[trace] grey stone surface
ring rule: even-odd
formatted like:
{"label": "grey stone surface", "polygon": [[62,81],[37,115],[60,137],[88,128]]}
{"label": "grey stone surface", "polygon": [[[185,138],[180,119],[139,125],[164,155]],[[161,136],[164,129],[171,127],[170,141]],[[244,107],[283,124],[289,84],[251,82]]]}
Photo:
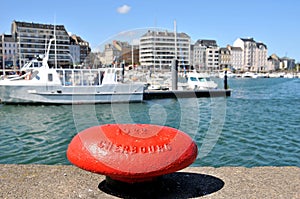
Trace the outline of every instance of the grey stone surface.
{"label": "grey stone surface", "polygon": [[66,198],[99,198],[103,199],[114,198],[285,198],[289,198],[300,199],[300,167],[256,167],[252,168],[236,167],[223,167],[219,168],[205,167],[190,167],[175,173],[166,175],[149,184],[141,184],[128,186],[120,184],[112,185],[107,183],[104,176],[88,172],[72,166],[64,166],[56,165],[52,166],[46,165],[10,165],[2,164],[0,167],[0,198],[6,199],[17,198],[38,198],[42,199],[55,198],[59,199]]}

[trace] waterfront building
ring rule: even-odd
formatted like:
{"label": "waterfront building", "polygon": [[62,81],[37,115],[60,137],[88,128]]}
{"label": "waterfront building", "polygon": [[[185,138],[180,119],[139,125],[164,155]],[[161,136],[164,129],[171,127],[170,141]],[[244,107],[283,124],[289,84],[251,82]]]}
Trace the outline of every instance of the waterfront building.
{"label": "waterfront building", "polygon": [[140,39],[140,53],[139,51],[140,64],[149,68],[160,69],[171,69],[172,60],[177,57],[178,62],[178,66],[182,69],[188,69],[190,66],[190,37],[185,33],[178,33],[174,34],[174,32],[162,31],[156,31],[148,30],[148,32],[143,35]]}
{"label": "waterfront building", "polygon": [[[5,65],[3,63],[3,56],[2,43],[2,37],[1,35],[0,44],[0,67],[3,67],[4,69]],[[1,72],[0,75],[2,74]]]}
{"label": "waterfront building", "polygon": [[[73,34],[72,36],[71,34],[72,42],[74,42],[71,48],[75,48],[73,49],[77,51],[75,52],[78,53],[78,45],[79,47],[79,63],[82,64],[86,62],[86,59],[91,52],[91,49],[88,42],[82,39],[80,36]],[[76,45],[77,45],[77,47],[73,46]]]}
{"label": "waterfront building", "polygon": [[109,65],[113,65],[121,55],[121,51],[116,48],[113,44],[106,44],[104,48],[102,63],[103,64],[107,66]]}
{"label": "waterfront building", "polygon": [[73,65],[73,67],[78,66],[79,66],[81,62],[80,61],[80,46],[75,39],[71,36],[70,39],[70,47],[69,45],[71,60],[72,61],[71,65]]}
{"label": "waterfront building", "polygon": [[193,69],[197,69],[195,68],[194,59],[194,44],[191,44],[190,47],[190,68]]}
{"label": "waterfront building", "polygon": [[243,52],[242,48],[238,47],[234,47],[234,46],[227,45],[227,48],[230,52],[230,65],[231,65],[233,69],[240,71],[242,70],[243,66]]}
{"label": "waterfront building", "polygon": [[128,65],[132,65],[132,67],[133,67],[139,63],[139,46],[137,45],[130,45],[130,48],[126,48],[122,50],[122,61],[124,62],[126,66]]}
{"label": "waterfront building", "polygon": [[9,68],[13,67],[11,66],[16,66],[17,56],[17,46],[15,41],[11,35],[2,34],[1,37],[1,63],[2,69]]}
{"label": "waterfront building", "polygon": [[114,40],[112,44],[113,44],[114,48],[115,49],[119,51],[120,51],[120,55],[115,59],[120,63],[124,63],[126,66],[131,65],[138,64],[139,62],[139,46],[137,45],[131,45],[127,42],[125,42]]}
{"label": "waterfront building", "polygon": [[228,68],[231,67],[231,54],[229,49],[225,48],[220,48],[219,51],[219,66],[220,68],[218,69],[223,70],[224,68]]}
{"label": "waterfront building", "polygon": [[292,70],[294,69],[296,65],[295,64],[295,59],[290,58],[285,56],[285,57],[280,58],[280,70]]}
{"label": "waterfront building", "polygon": [[18,56],[18,64],[23,65],[26,61],[30,60],[35,57],[40,55],[44,55],[48,44],[50,39],[54,38],[54,34],[56,37],[56,42],[53,42],[57,45],[52,45],[49,58],[49,67],[66,67],[70,65],[70,61],[71,59],[69,54],[70,52],[69,48],[70,42],[69,36],[64,26],[62,25],[41,24],[37,23],[29,23],[25,22],[13,21],[12,24],[11,31],[13,39],[17,42]]}
{"label": "waterfront building", "polygon": [[110,43],[105,45],[103,53],[101,53],[101,61],[103,65],[110,65],[123,63],[126,65],[130,65],[132,64],[132,59],[135,61],[133,61],[136,65],[139,62],[138,57],[138,46],[133,46],[128,43],[129,42],[124,42],[115,40]]}
{"label": "waterfront building", "polygon": [[216,41],[214,40],[197,40],[195,44],[194,45],[193,53],[194,67],[198,70],[202,70],[206,71],[207,70],[211,71],[218,70],[220,69],[219,62],[219,48]]}
{"label": "waterfront building", "polygon": [[243,51],[243,66],[242,70],[257,71],[264,71],[266,70],[267,62],[267,47],[264,43],[260,42],[256,42],[253,38],[237,38],[233,44],[234,47],[240,47]]}
{"label": "waterfront building", "polygon": [[279,70],[280,66],[280,59],[276,54],[272,54],[272,55],[268,57],[267,62],[268,69],[267,70],[267,71],[271,72],[269,71],[274,71]]}
{"label": "waterfront building", "polygon": [[197,42],[194,44],[193,51],[193,56],[192,56],[194,68],[197,70],[202,71],[200,70],[205,70],[206,68],[206,58],[205,60],[206,56],[206,46],[199,45]]}

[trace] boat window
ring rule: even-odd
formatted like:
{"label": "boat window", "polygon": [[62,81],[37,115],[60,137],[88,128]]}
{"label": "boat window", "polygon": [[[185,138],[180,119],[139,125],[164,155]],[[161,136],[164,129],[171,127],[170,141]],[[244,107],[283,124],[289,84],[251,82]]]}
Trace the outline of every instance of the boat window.
{"label": "boat window", "polygon": [[64,85],[65,85],[64,75],[64,71],[60,70],[57,70],[58,75],[60,80],[63,86]]}
{"label": "boat window", "polygon": [[200,83],[201,82],[205,82],[205,78],[199,78]]}
{"label": "boat window", "polygon": [[82,85],[81,71],[76,71],[75,69],[74,74],[74,85],[78,85],[76,86],[81,85]]}
{"label": "boat window", "polygon": [[53,81],[53,74],[49,73],[48,76],[48,81],[51,82]]}
{"label": "boat window", "polygon": [[73,71],[65,71],[65,85],[67,86],[71,86],[73,81],[72,72]]}
{"label": "boat window", "polygon": [[83,84],[86,85],[93,85],[94,83],[94,78],[95,80],[94,73],[91,72],[91,70],[85,70],[87,71],[83,71]]}
{"label": "boat window", "polygon": [[195,77],[190,77],[190,80],[193,81],[197,81],[197,78]]}
{"label": "boat window", "polygon": [[39,67],[39,63],[37,62],[33,62],[33,66],[34,68],[38,68]]}

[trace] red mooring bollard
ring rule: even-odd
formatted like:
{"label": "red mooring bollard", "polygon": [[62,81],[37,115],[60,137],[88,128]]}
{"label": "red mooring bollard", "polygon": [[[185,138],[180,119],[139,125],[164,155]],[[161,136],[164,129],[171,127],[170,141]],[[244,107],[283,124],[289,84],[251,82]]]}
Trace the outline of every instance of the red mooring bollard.
{"label": "red mooring bollard", "polygon": [[105,175],[114,180],[128,183],[132,183],[150,181],[159,176],[177,171],[186,167],[193,163],[197,155],[197,146],[191,137],[181,131],[170,127],[146,124],[109,124],[107,125],[97,126],[86,129],[76,135],[72,140],[67,149],[67,156],[70,162],[82,169],[92,172]]}

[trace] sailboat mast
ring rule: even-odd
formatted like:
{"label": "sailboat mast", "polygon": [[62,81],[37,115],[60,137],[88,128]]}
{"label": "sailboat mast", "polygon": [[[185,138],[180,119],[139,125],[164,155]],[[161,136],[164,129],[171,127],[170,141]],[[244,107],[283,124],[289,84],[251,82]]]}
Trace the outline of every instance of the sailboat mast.
{"label": "sailboat mast", "polygon": [[56,43],[57,45],[56,40],[56,26],[54,23],[54,51],[55,63],[55,67],[57,70],[57,46]]}
{"label": "sailboat mast", "polygon": [[132,50],[132,56],[131,54],[132,58],[132,70],[134,67],[134,55],[133,50],[134,50],[133,46],[133,42],[132,41],[132,45],[131,48],[132,46],[131,52]]}
{"label": "sailboat mast", "polygon": [[174,58],[177,59],[177,29],[176,20],[174,20],[174,38],[175,42],[174,40],[175,44],[174,42],[175,46],[175,50],[174,54],[175,54]]}

